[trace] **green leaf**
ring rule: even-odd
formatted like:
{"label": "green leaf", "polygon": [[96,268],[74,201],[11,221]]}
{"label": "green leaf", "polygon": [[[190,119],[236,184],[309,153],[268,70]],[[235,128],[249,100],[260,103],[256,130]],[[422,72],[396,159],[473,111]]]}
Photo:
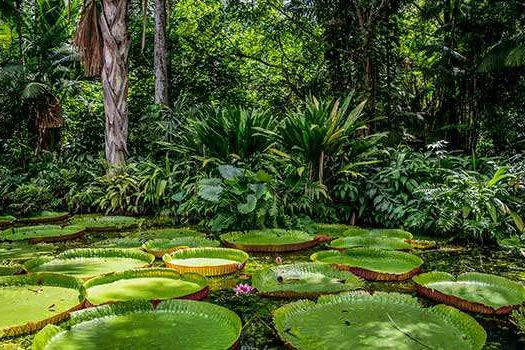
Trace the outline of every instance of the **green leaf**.
{"label": "green leaf", "polygon": [[218,213],[210,222],[210,226],[212,230],[217,232],[220,231],[227,229],[235,222],[235,218],[233,215],[229,215],[221,213]]}
{"label": "green leaf", "polygon": [[254,192],[256,198],[258,199],[262,197],[267,191],[267,185],[263,183],[264,184],[248,184],[248,188],[252,191]]}
{"label": "green leaf", "polygon": [[211,179],[207,179],[199,181],[199,187],[198,196],[206,200],[213,202],[218,202],[222,193],[224,189],[219,179],[213,178]]}
{"label": "green leaf", "polygon": [[247,202],[245,203],[239,203],[237,206],[238,211],[242,214],[248,214],[254,211],[257,203],[257,199],[255,195],[249,194],[246,198]]}
{"label": "green leaf", "polygon": [[521,217],[515,212],[510,212],[510,214],[509,214],[513,220],[519,232],[523,232],[525,230],[525,226],[523,221]]}
{"label": "green leaf", "polygon": [[231,165],[219,165],[218,168],[220,175],[225,179],[230,180],[238,177],[242,177],[244,173],[245,172],[241,169]]}

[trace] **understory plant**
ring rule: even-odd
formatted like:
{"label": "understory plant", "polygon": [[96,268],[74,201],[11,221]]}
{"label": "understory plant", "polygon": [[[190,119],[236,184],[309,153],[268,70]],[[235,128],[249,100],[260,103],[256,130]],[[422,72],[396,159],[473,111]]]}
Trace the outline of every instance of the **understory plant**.
{"label": "understory plant", "polygon": [[193,185],[189,187],[188,196],[181,204],[179,208],[179,215],[186,210],[209,220],[204,220],[202,224],[213,231],[220,231],[228,229],[246,229],[268,225],[274,226],[282,215],[282,210],[275,199],[271,184],[273,178],[268,173],[262,170],[255,172],[230,165],[218,165],[217,170],[219,176],[202,176]]}
{"label": "understory plant", "polygon": [[322,183],[331,183],[340,171],[353,172],[360,165],[370,164],[368,157],[370,151],[384,134],[368,134],[367,122],[362,113],[367,101],[360,102],[355,108],[351,107],[354,100],[353,95],[349,95],[344,99],[318,99],[313,96],[308,96],[303,106],[294,111],[290,111],[282,123],[278,132],[280,145],[283,149],[284,153],[274,149],[274,153],[292,159],[303,167],[310,179],[314,179]]}
{"label": "understory plant", "polygon": [[[483,175],[479,173],[456,170],[449,174],[442,185],[437,184],[432,187],[423,188],[418,192],[425,208],[424,212],[431,217],[435,232],[441,232],[446,235],[455,234],[468,238],[480,240],[489,238],[494,239],[516,234],[523,234],[524,224],[522,219],[515,209],[520,200],[511,194],[511,187],[515,179],[516,174],[509,174],[507,167],[501,167],[496,170],[492,176]],[[417,222],[412,222],[411,225],[417,225]]]}

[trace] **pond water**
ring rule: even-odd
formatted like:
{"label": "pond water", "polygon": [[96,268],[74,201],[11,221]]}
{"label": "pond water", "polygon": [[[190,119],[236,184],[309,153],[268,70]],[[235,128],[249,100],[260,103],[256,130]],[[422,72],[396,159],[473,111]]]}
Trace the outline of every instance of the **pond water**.
{"label": "pond water", "polygon": [[[210,278],[210,285],[211,290],[209,301],[226,307],[234,311],[243,319],[244,328],[239,349],[245,350],[254,349],[285,349],[272,326],[271,312],[291,300],[282,299],[264,298],[254,294],[236,296],[232,289],[239,283],[250,283],[250,275],[260,269],[276,265],[276,260],[282,260],[283,264],[308,261],[311,254],[324,249],[320,247],[295,253],[279,254],[250,254],[250,259],[243,273],[221,278]],[[426,262],[423,267],[425,271],[439,270],[456,274],[464,272],[473,271],[497,274],[518,281],[525,283],[525,258],[518,252],[505,250],[495,247],[455,246],[443,245],[441,249],[415,252]],[[525,338],[517,333],[514,326],[507,317],[499,316],[485,316],[473,315],[487,331],[488,337],[485,349],[525,349]],[[392,282],[367,282],[365,288],[370,291],[386,291],[408,293],[415,295],[413,283],[407,282],[398,283]],[[113,237],[126,236],[125,232],[117,234],[92,234],[84,240],[56,244],[56,252],[71,248],[86,247],[97,241]],[[15,344],[23,348],[30,348],[32,336],[26,336],[0,342],[0,350],[4,344]],[[429,300],[420,299],[422,303],[429,305],[433,304]],[[154,264],[161,266],[162,262],[158,261]]]}

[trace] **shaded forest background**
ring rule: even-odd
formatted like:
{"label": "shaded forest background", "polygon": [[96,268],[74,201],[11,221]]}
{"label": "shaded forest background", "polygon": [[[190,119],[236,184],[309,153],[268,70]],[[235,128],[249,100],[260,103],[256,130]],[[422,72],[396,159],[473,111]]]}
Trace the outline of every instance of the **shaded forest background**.
{"label": "shaded forest background", "polygon": [[[247,226],[276,225],[294,225],[302,215],[319,219],[392,226],[411,226],[423,230],[463,232],[464,218],[471,218],[477,237],[491,236],[495,230],[506,235],[520,233],[523,228],[516,192],[524,189],[516,178],[525,146],[525,2],[517,0],[238,0],[166,1],[166,34],[169,96],[166,104],[155,103],[154,49],[154,3],[133,1],[127,5],[130,37],[128,117],[129,121],[128,170],[121,178],[106,176],[104,161],[104,107],[100,79],[86,77],[72,43],[82,3],[56,0],[2,0],[0,10],[0,205],[4,212],[29,212],[44,207],[66,207],[73,211],[101,211],[136,213],[168,212],[179,220],[195,221],[195,217],[214,218],[213,229],[237,228],[246,215],[254,215]],[[324,143],[316,160],[287,133],[287,120],[312,108],[331,112],[337,98],[347,101],[348,112],[366,100],[355,128],[343,127],[348,138],[328,155]],[[228,164],[243,171],[243,189],[254,183],[268,184],[268,198],[257,193],[256,203],[240,210],[238,189],[225,196],[229,183],[221,183],[217,168],[208,164]],[[453,208],[434,208],[445,203],[442,184],[457,195],[474,186],[468,180],[481,186],[474,199],[464,199],[465,203],[480,210],[466,210],[450,192],[445,196]],[[485,194],[485,184],[502,170],[505,200],[499,200],[501,194]],[[228,120],[235,127],[255,118],[264,114],[247,134],[225,129]],[[221,202],[210,193],[212,185],[221,190]],[[224,217],[231,208],[237,213],[234,219]],[[202,184],[202,177],[213,178],[215,183]],[[488,199],[497,204],[487,209],[483,204]],[[438,224],[438,218],[460,222]],[[268,140],[262,145],[252,140],[260,138]],[[222,144],[237,145],[221,151]],[[328,105],[315,108],[315,100]],[[471,172],[458,179],[460,170]],[[213,203],[200,208],[202,200]],[[260,171],[273,176],[270,181]],[[216,138],[215,145],[205,143]]]}

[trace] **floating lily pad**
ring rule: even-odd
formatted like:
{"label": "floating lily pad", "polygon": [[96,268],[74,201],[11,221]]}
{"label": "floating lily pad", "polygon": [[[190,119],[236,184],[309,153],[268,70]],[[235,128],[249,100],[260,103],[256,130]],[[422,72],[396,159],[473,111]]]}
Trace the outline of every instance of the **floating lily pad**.
{"label": "floating lily pad", "polygon": [[50,325],[37,334],[33,343],[33,350],[68,349],[98,350],[103,349],[165,349],[190,350],[231,349],[236,343],[241,334],[242,326],[240,318],[233,312],[223,307],[210,303],[185,300],[169,300],[160,303],[157,308],[153,309],[151,303],[143,301],[134,301],[96,307],[73,313],[71,319],[63,327],[59,327]]}
{"label": "floating lily pad", "polygon": [[132,249],[106,248],[86,248],[84,249],[74,249],[66,251],[53,258],[39,258],[29,261],[25,264],[25,268],[29,271],[34,272],[53,272],[65,274],[85,279],[112,272],[116,272],[141,267],[146,267],[152,264],[155,259],[153,255],[137,250]]}
{"label": "floating lily pad", "polygon": [[281,252],[294,251],[311,248],[317,244],[318,240],[313,236],[305,232],[301,231],[277,229],[268,229],[264,230],[257,230],[245,232],[232,232],[221,235],[221,239],[227,247],[239,249],[250,252]]}
{"label": "floating lily pad", "polygon": [[350,271],[356,275],[368,280],[389,281],[398,281],[408,279],[420,272],[420,267],[423,263],[422,259],[415,255],[403,252],[384,250],[372,248],[355,248],[342,252],[333,250],[331,251],[324,251],[313,254],[311,260],[330,264],[339,269]]}
{"label": "floating lily pad", "polygon": [[26,260],[40,256],[51,255],[55,250],[55,246],[51,244],[32,244],[22,243],[16,242],[18,243],[8,243],[0,244],[0,261],[5,260]]}
{"label": "floating lily pad", "polygon": [[403,294],[378,292],[373,295],[354,292],[320,297],[317,302],[302,300],[288,304],[276,310],[274,314],[274,323],[280,337],[292,348],[302,350],[331,349],[335,350],[352,349],[406,349],[415,350],[442,349],[481,350],[486,340],[486,331],[470,316],[452,307],[443,305],[427,308],[422,307],[415,297]]}
{"label": "floating lily pad", "polygon": [[137,238],[131,237],[123,237],[121,238],[113,238],[100,241],[96,242],[92,244],[93,247],[104,248],[134,248],[138,249],[142,247],[143,241]]}
{"label": "floating lily pad", "polygon": [[359,228],[351,225],[339,224],[332,224],[320,223],[322,224],[317,224],[317,231],[316,229],[317,234],[322,235],[326,235],[332,237],[341,237],[344,232],[350,230],[355,229],[362,230]]}
{"label": "floating lily pad", "polygon": [[47,273],[36,273],[27,275],[0,277],[0,337],[15,336],[36,331],[50,323],[56,323],[68,318],[70,312],[83,307],[83,302],[80,296],[82,292],[82,283],[77,279],[69,276]]}
{"label": "floating lily pad", "polygon": [[363,286],[363,281],[351,273],[346,271],[341,271],[326,264],[312,263],[298,263],[294,264],[276,266],[257,272],[252,278],[252,284],[260,293],[270,296],[289,298],[290,297],[304,297],[302,298],[316,297],[323,294],[328,294],[337,293],[359,289]]}
{"label": "floating lily pad", "polygon": [[31,243],[50,242],[56,242],[74,239],[82,237],[86,230],[85,227],[79,226],[68,226],[62,227],[58,225],[39,225],[37,226],[17,227],[4,230],[0,232],[0,240],[9,241],[20,241],[27,240]]}
{"label": "floating lily pad", "polygon": [[366,229],[358,227],[351,227],[339,233],[333,237],[337,237],[335,238],[350,236],[368,236],[370,233],[370,231]]}
{"label": "floating lily pad", "polygon": [[197,273],[207,276],[215,276],[229,274],[243,269],[249,257],[246,253],[241,250],[224,248],[205,247],[207,248],[190,248],[177,251],[173,253],[164,255],[163,260],[166,266],[172,268],[181,273],[186,273],[190,272]]}
{"label": "floating lily pad", "polygon": [[11,226],[16,219],[15,217],[7,215],[1,215],[0,218],[0,229]]}
{"label": "floating lily pad", "polygon": [[518,283],[502,277],[493,275],[473,272],[464,273],[456,277],[448,273],[442,272],[429,272],[414,277],[413,280],[416,284],[416,288],[419,293],[427,297],[443,303],[448,304],[467,311],[491,314],[508,314],[516,307],[522,304],[525,300],[525,287]]}
{"label": "floating lily pad", "polygon": [[182,237],[173,239],[157,239],[148,241],[141,246],[147,252],[154,255],[156,257],[161,258],[164,254],[168,254],[178,250],[183,249],[197,247],[218,247],[220,244],[220,242],[214,240],[210,240],[203,237],[197,236],[190,236],[186,237]]}
{"label": "floating lily pad", "polygon": [[121,216],[78,216],[80,217],[75,217],[71,220],[71,224],[85,227],[90,232],[101,232],[120,231],[130,229],[138,226],[141,220],[133,217]]}
{"label": "floating lily pad", "polygon": [[0,276],[5,276],[16,275],[25,273],[25,270],[23,266],[18,264],[14,264],[12,265],[0,265]]}
{"label": "floating lily pad", "polygon": [[376,248],[390,250],[407,250],[411,248],[411,244],[410,244],[399,238],[385,237],[356,236],[351,236],[349,237],[345,237],[339,238],[331,242],[329,245],[330,248],[341,250],[349,249],[359,247],[363,247]]}
{"label": "floating lily pad", "polygon": [[86,301],[92,306],[115,302],[126,301],[137,299],[151,300],[156,302],[162,300],[181,298],[199,300],[207,296],[208,292],[207,281],[205,277],[197,274],[180,274],[171,269],[163,268],[150,268],[146,269],[136,269],[113,273],[91,279],[85,283],[86,293]]}
{"label": "floating lily pad", "polygon": [[149,239],[174,239],[182,237],[193,236],[204,236],[204,234],[198,231],[194,230],[190,228],[165,228],[159,229],[148,230],[140,232],[140,236]]}
{"label": "floating lily pad", "polygon": [[65,212],[41,211],[42,212],[35,213],[29,216],[23,218],[19,218],[15,221],[20,224],[43,224],[47,223],[60,222],[65,220],[69,217],[69,213]]}
{"label": "floating lily pad", "polygon": [[510,249],[520,249],[525,248],[525,244],[523,240],[516,236],[511,237],[497,240],[498,245],[503,248]]}
{"label": "floating lily pad", "polygon": [[405,239],[413,239],[413,235],[409,232],[399,229],[373,229],[369,230],[357,228],[353,228],[355,229],[350,229],[346,231],[341,235],[345,237],[356,236],[366,237],[364,236],[373,237],[383,237]]}

